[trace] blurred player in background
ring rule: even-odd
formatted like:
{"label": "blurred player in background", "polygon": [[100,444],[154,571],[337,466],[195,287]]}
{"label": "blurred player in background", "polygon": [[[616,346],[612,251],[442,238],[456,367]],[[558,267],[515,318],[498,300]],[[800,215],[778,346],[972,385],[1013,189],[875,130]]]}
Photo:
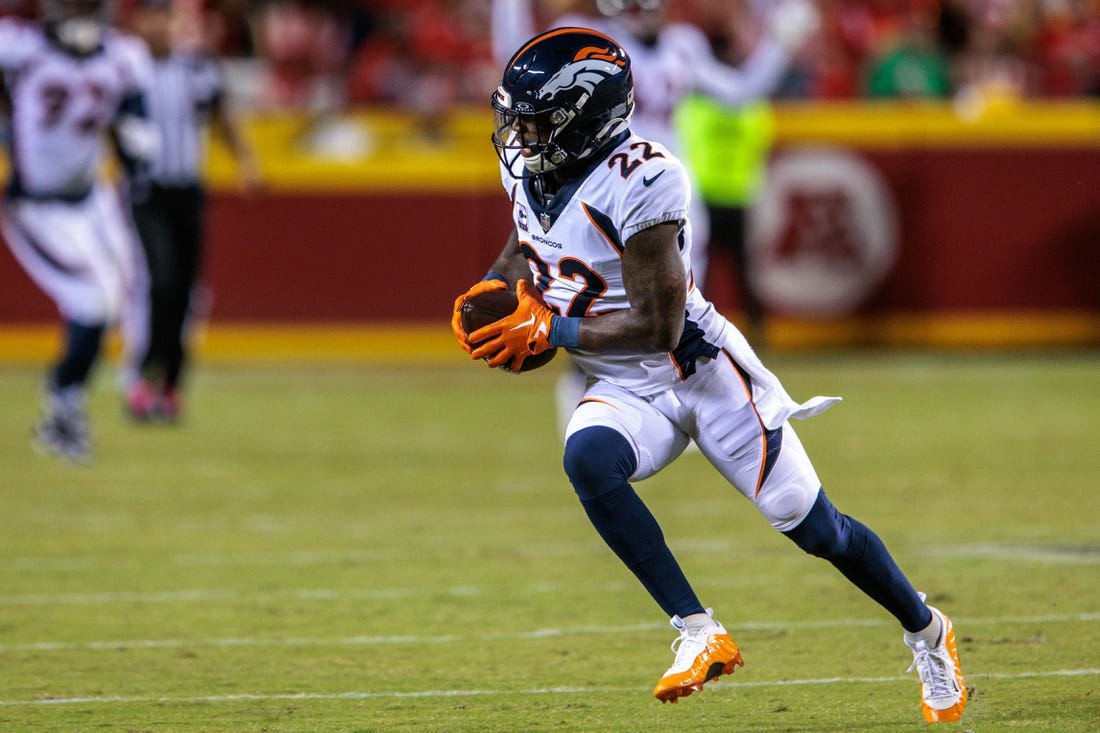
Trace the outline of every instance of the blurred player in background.
{"label": "blurred player in background", "polygon": [[[967,698],[950,621],[916,592],[873,531],[833,507],[788,419],[813,417],[839,400],[820,396],[798,404],[757,357],[741,333],[706,300],[689,276],[693,235],[688,214],[689,180],[684,168],[667,148],[630,131],[634,106],[630,56],[611,37],[585,28],[551,30],[525,43],[508,62],[494,99],[494,140],[501,162],[502,182],[512,202],[514,230],[486,278],[456,300],[453,330],[464,350],[493,367],[517,370],[525,358],[552,348],[565,348],[584,372],[589,386],[568,423],[563,466],[592,524],[680,631],[674,662],[656,684],[654,696],[673,702],[743,663],[737,646],[698,598],[664,540],[662,529],[629,482],[653,475],[674,461],[692,440],[724,479],[754,504],[771,525],[808,553],[824,558],[899,620],[921,678],[923,715],[928,722],[958,720]],[[466,336],[459,314],[465,302],[481,292],[514,287],[519,303],[513,314]]]}
{"label": "blurred player in background", "polygon": [[[673,118],[677,105],[690,93],[701,93],[732,106],[746,105],[771,93],[782,81],[797,50],[819,24],[816,8],[806,0],[781,0],[767,16],[763,35],[739,68],[716,60],[707,37],[696,27],[686,23],[668,23],[666,3],[661,0],[597,0],[598,15],[569,14],[555,20],[550,27],[576,26],[592,28],[620,40],[634,63],[636,113],[632,127],[645,138],[663,143],[678,156],[679,146]],[[502,66],[518,46],[537,31],[532,0],[493,0],[492,35],[494,57]],[[709,225],[703,198],[696,196],[691,199],[690,210],[697,245],[692,257],[690,275],[695,283],[705,284]],[[558,385],[558,415],[562,427],[584,388],[576,373],[568,372]]]}
{"label": "blurred player in background", "polygon": [[177,21],[171,0],[143,0],[134,14],[133,29],[148,43],[154,62],[150,88],[147,93],[150,115],[159,130],[160,151],[148,175],[132,192],[133,217],[145,252],[149,273],[147,318],[134,320],[127,333],[132,375],[125,394],[128,413],[140,422],[155,419],[173,422],[178,419],[182,408],[180,390],[188,354],[188,313],[201,271],[205,196],[202,184],[202,170],[205,160],[202,129],[208,118],[237,161],[243,191],[255,191],[259,181],[255,159],[228,110],[219,69],[215,61],[197,49],[185,50],[177,47],[173,31]]}
{"label": "blurred player in background", "polygon": [[37,285],[55,301],[65,325],[65,351],[49,372],[43,414],[35,428],[35,441],[42,449],[81,463],[89,458],[91,442],[85,407],[86,386],[99,355],[105,330],[120,317],[128,294],[143,266],[126,213],[114,189],[98,176],[106,131],[112,132],[121,163],[130,175],[138,174],[156,152],[156,131],[147,121],[143,90],[147,87],[151,61],[143,42],[110,29],[111,5],[104,0],[44,0],[41,24],[0,19],[0,63],[10,111],[10,157],[12,169],[3,204],[2,231],[14,255]]}

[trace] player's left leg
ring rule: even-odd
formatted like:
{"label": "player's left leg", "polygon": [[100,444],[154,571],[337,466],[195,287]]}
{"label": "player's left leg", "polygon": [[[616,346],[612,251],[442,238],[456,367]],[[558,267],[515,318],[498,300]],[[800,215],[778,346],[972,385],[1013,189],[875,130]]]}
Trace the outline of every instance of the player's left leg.
{"label": "player's left leg", "polygon": [[576,410],[568,428],[563,465],[592,524],[611,549],[634,574],[658,604],[672,618],[671,623],[681,634],[674,646],[676,658],[655,687],[654,694],[659,700],[672,702],[701,688],[706,681],[731,672],[741,662],[740,652],[724,628],[703,607],[667,545],[658,523],[628,481],[648,477],[666,465],[683,451],[688,441],[686,434],[652,404],[622,390],[599,383],[590,389]]}
{"label": "player's left leg", "polygon": [[878,536],[864,525],[838,511],[829,500],[799,439],[789,422],[774,430],[767,430],[760,418],[738,420],[735,415],[755,414],[749,380],[730,363],[719,360],[700,369],[700,385],[682,398],[694,410],[698,434],[694,436],[706,458],[744,495],[751,500],[772,525],[808,553],[828,560],[860,589],[896,617],[906,632],[906,641],[913,650],[922,679],[922,707],[927,720],[958,720],[967,699],[949,620],[925,604],[896,563]]}
{"label": "player's left leg", "polygon": [[[914,655],[913,667],[919,671],[922,688],[922,712],[926,722],[950,722],[960,719],[967,702],[967,690],[959,662],[953,626],[948,618],[938,610],[925,604],[924,595],[917,592],[895,561],[878,535],[865,525],[835,508],[823,490],[819,490],[809,511],[800,522],[782,533],[808,553],[826,559],[854,584],[898,619],[905,632],[904,639]],[[785,425],[781,464],[774,480],[784,482],[789,473],[804,473],[809,460],[792,428]]]}

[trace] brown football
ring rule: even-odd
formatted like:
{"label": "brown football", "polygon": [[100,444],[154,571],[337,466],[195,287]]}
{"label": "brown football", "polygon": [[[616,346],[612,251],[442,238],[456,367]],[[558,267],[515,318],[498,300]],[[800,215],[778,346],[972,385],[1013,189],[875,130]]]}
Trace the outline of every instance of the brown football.
{"label": "brown football", "polygon": [[[461,320],[462,326],[467,335],[483,327],[512,314],[518,306],[518,298],[512,290],[497,289],[481,293],[466,301],[461,309]],[[523,361],[518,371],[526,372],[543,366],[553,359],[557,351],[555,347],[537,354],[531,355]]]}

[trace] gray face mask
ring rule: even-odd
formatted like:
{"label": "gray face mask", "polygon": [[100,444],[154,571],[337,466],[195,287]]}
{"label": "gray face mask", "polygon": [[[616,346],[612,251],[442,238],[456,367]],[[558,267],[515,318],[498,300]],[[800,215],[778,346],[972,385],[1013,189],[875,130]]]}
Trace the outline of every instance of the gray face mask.
{"label": "gray face mask", "polygon": [[91,18],[74,18],[59,22],[54,29],[59,41],[68,48],[78,53],[85,54],[90,53],[96,49],[102,41],[104,34],[104,29],[101,23]]}

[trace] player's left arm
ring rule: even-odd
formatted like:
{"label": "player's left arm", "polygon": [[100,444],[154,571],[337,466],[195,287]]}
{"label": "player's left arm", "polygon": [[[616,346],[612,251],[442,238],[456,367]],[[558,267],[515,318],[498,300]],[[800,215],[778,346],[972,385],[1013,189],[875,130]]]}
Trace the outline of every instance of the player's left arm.
{"label": "player's left arm", "polygon": [[121,101],[111,128],[111,133],[119,156],[127,172],[132,175],[152,161],[155,155],[158,142],[158,135],[149,118],[144,95],[138,92],[130,92]]}
{"label": "player's left arm", "polygon": [[[643,161],[641,165],[625,167],[620,206],[614,220],[624,241],[621,259],[623,286],[630,307],[578,320],[577,345],[581,350],[648,353],[672,350],[678,344],[683,328],[686,300],[690,282],[684,261],[683,247],[687,246],[685,226],[690,199],[690,183],[685,169],[663,147],[643,145],[631,151]],[[556,331],[563,331],[566,324],[562,323]]]}
{"label": "player's left arm", "polygon": [[146,91],[152,83],[152,59],[145,44],[135,38],[124,38],[117,44],[127,78],[120,102],[111,125],[111,134],[118,155],[130,179],[140,179],[159,153],[160,137],[155,125],[149,116]]}
{"label": "player's left arm", "polygon": [[7,79],[14,79],[22,67],[36,53],[36,44],[29,25],[10,17],[0,17],[0,144],[6,145],[11,141],[6,139],[7,130],[13,110],[13,106]]}
{"label": "player's left arm", "polygon": [[581,319],[578,334],[579,349],[600,352],[644,352],[671,351],[678,343],[683,329],[688,283],[679,248],[680,223],[666,222],[642,230],[630,237],[625,244],[622,262],[623,282],[631,307],[598,317]]}

